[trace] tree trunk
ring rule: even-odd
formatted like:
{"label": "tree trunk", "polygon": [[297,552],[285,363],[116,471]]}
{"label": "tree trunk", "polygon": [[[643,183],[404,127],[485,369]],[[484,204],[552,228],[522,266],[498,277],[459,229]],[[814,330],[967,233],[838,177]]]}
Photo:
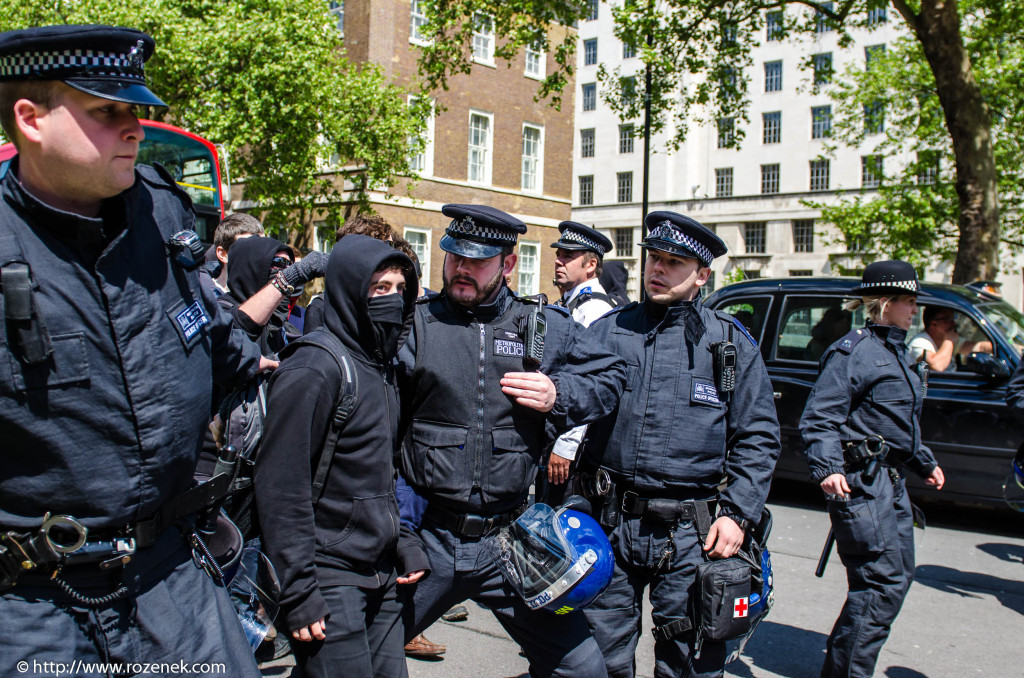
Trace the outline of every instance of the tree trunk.
{"label": "tree trunk", "polygon": [[951,282],[960,284],[981,279],[994,279],[998,271],[998,252],[1000,231],[997,175],[993,147],[991,113],[973,73],[973,69],[962,38],[957,0],[922,0],[920,13],[914,15],[903,2],[896,0],[894,4],[915,31],[935,79],[937,91],[952,142],[955,157],[956,187],[959,204],[959,241]]}

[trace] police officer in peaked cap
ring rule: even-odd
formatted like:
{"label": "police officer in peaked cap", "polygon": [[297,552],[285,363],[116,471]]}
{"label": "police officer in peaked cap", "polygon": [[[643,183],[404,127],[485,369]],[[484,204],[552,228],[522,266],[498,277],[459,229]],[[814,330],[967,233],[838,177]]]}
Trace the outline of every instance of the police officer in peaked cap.
{"label": "police officer in peaked cap", "polygon": [[[554,283],[563,295],[556,304],[565,307],[576,321],[587,327],[595,320],[616,306],[617,302],[607,294],[599,279],[603,270],[603,256],[612,249],[612,242],[597,229],[572,221],[564,221],[559,224],[560,238],[550,246],[556,249]],[[585,427],[578,427],[558,438],[548,461],[548,475],[552,485],[563,485],[567,479],[570,469],[585,431]]]}
{"label": "police officer in peaked cap", "polygon": [[[704,560],[731,557],[738,552],[748,532],[759,524],[781,444],[769,377],[756,344],[736,318],[704,307],[699,292],[709,279],[712,260],[727,253],[725,244],[709,229],[685,215],[656,210],[645,218],[649,234],[641,245],[649,251],[644,275],[645,301],[618,308],[593,323],[588,331],[627,363],[628,384],[616,411],[589,425],[579,472],[575,478],[609,535],[617,557],[611,586],[584,612],[605,655],[609,676],[635,676],[635,651],[640,633],[640,614],[645,587],[650,589],[655,643],[655,676],[721,676],[726,658],[726,643],[706,640],[695,653],[695,567]],[[734,364],[733,379],[718,376]]]}
{"label": "police officer in peaked cap", "polygon": [[203,255],[194,234],[192,204],[167,176],[135,162],[143,132],[133,107],[165,105],[146,85],[144,63],[155,51],[152,37],[133,29],[92,25],[33,28],[0,34],[0,125],[19,151],[0,184],[0,305],[7,320],[0,330],[0,420],[5,469],[0,482],[0,664],[8,668],[19,660],[222,664],[232,675],[258,675],[256,664],[226,592],[192,561],[193,513],[205,502],[188,492],[209,413],[213,382],[252,378],[262,366],[258,347],[231,329],[231,320],[203,290],[195,269]]}
{"label": "police officer in peaked cap", "polygon": [[849,332],[830,347],[820,360],[820,375],[810,394],[799,425],[812,478],[825,492],[837,550],[846,569],[850,588],[847,599],[829,637],[822,676],[870,676],[914,577],[913,516],[904,478],[909,469],[940,490],[945,478],[931,451],[922,442],[919,420],[926,391],[927,366],[914,362],[905,342],[917,310],[918,280],[914,268],[904,261],[879,261],[866,266],[860,285],[851,292],[862,297],[847,305],[850,310],[863,309],[867,325]]}
{"label": "police officer in peaked cap", "polygon": [[491,611],[529,658],[531,675],[603,676],[605,672],[600,652],[580,612],[557,616],[544,611],[531,612],[523,600],[510,592],[488,548],[491,532],[508,525],[525,509],[541,455],[551,436],[613,411],[626,379],[622,360],[590,340],[565,312],[514,294],[505,283],[516,264],[515,244],[527,227],[515,217],[489,206],[448,204],[441,211],[451,220],[439,247],[445,252],[442,291],[417,301],[413,333],[400,354],[399,378],[404,436],[402,475],[428,504],[419,533],[427,551],[431,572],[407,597],[406,638],[412,638],[455,604],[471,598]]}

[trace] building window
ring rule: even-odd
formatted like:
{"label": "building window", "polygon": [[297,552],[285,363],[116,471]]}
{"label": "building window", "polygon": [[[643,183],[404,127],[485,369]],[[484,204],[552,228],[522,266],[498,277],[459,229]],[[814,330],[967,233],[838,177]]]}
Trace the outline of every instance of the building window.
{"label": "building window", "polygon": [[801,220],[793,220],[792,225],[794,247],[794,251],[798,253],[810,253],[814,251],[814,232],[813,234],[814,223],[814,219],[805,219]]}
{"label": "building window", "polygon": [[328,2],[328,11],[335,19],[339,33],[344,34],[344,0],[336,1],[332,0]]}
{"label": "building window", "polygon": [[781,111],[771,112],[763,113],[763,143],[768,144],[781,143]]}
{"label": "building window", "polygon": [[326,221],[319,220],[313,222],[313,231],[314,241],[311,249],[321,252],[330,253],[336,241],[336,236],[337,226],[330,224]]}
{"label": "building window", "polygon": [[828,159],[810,160],[810,191],[824,191],[829,189],[830,181],[830,162]]}
{"label": "building window", "polygon": [[536,79],[544,79],[546,69],[545,56],[541,43],[536,43],[525,47],[525,64],[524,75]]}
{"label": "building window", "polygon": [[523,129],[522,174],[522,187],[523,191],[541,192],[543,188],[543,128],[534,125],[524,124]]}
{"label": "building window", "polygon": [[885,103],[877,100],[876,102],[864,105],[865,134],[881,134],[884,130]]}
{"label": "building window", "polygon": [[634,44],[627,42],[623,42],[622,59],[628,59],[636,57],[636,47]]}
{"label": "building window", "polygon": [[734,134],[734,118],[728,117],[726,118],[719,118],[717,121],[717,148],[728,148],[733,144]]}
{"label": "building window", "polygon": [[518,272],[518,294],[526,296],[539,294],[539,244],[522,242],[519,245]]}
{"label": "building window", "polygon": [[761,165],[761,193],[766,195],[779,193],[780,175],[780,164],[777,163],[773,164],[765,164]]}
{"label": "building window", "polygon": [[715,168],[715,182],[716,190],[715,194],[717,198],[731,197],[733,194],[733,168]]}
{"label": "building window", "polygon": [[632,202],[633,172],[621,172],[617,174],[617,203],[627,203]]}
{"label": "building window", "polygon": [[473,111],[470,115],[468,177],[469,182],[491,184],[491,153],[492,115]]}
{"label": "building window", "polygon": [[411,0],[411,18],[410,39],[415,42],[424,42],[428,39],[423,35],[423,26],[427,23],[427,19],[423,0]]}
{"label": "building window", "polygon": [[421,275],[421,279],[425,281],[429,284],[430,274],[431,231],[427,229],[411,227],[405,227],[403,236],[409,243],[416,255],[420,265]]}
{"label": "building window", "polygon": [[[815,32],[819,33],[830,32],[834,29],[828,17],[828,15],[817,9],[815,19]],[[826,2],[821,4],[822,8],[829,11],[833,11],[835,5],[831,2]]]}
{"label": "building window", "polygon": [[883,3],[881,6],[868,10],[867,17],[869,26],[876,26],[887,21],[887,8]]}
{"label": "building window", "polygon": [[814,272],[809,269],[797,269],[795,270],[789,270],[788,273],[790,277],[812,277]]}
{"label": "building window", "polygon": [[619,153],[633,153],[634,149],[634,124],[619,125]]}
{"label": "building window", "polygon": [[884,43],[879,45],[867,46],[865,48],[865,70],[869,72],[872,68],[872,63],[885,56],[886,46]]}
{"label": "building window", "polygon": [[764,254],[766,250],[766,222],[751,222],[744,224],[743,232],[745,252],[749,254]]}
{"label": "building window", "polygon": [[586,158],[594,157],[595,153],[595,130],[594,128],[580,130],[581,152],[581,157]]}
{"label": "building window", "polygon": [[613,231],[616,257],[623,258],[629,258],[634,256],[633,251],[633,240],[634,228],[614,228]]}
{"label": "building window", "polygon": [[636,98],[637,94],[636,79],[634,76],[620,77],[620,96],[624,104],[631,105]]}
{"label": "building window", "polygon": [[782,60],[778,61],[764,62],[765,84],[765,92],[774,92],[782,90],[783,82]]}
{"label": "building window", "polygon": [[591,21],[599,19],[599,8],[600,0],[588,0],[588,10],[586,20]]}
{"label": "building window", "polygon": [[939,153],[934,151],[919,151],[917,155],[917,182],[922,185],[935,184],[937,181],[939,173]]}
{"label": "building window", "polygon": [[596,110],[596,103],[597,99],[596,92],[596,83],[586,83],[582,85],[582,105],[583,111],[592,111]]}
{"label": "building window", "polygon": [[883,172],[883,156],[878,155],[861,156],[862,166],[862,187],[867,188],[876,188],[880,186],[882,182]]}
{"label": "building window", "polygon": [[[410,156],[409,163],[411,169],[422,175],[429,175],[433,173],[433,147],[434,125],[435,121],[433,112],[432,111],[426,122],[426,127],[424,131],[425,144],[422,150],[414,155]],[[409,103],[411,105],[415,103],[416,97],[410,96]]]}
{"label": "building window", "polygon": [[579,206],[593,206],[593,175],[589,175],[587,176],[579,176]]}
{"label": "building window", "polygon": [[597,38],[593,38],[584,41],[583,45],[584,61],[584,66],[596,65],[598,60],[597,53]]}
{"label": "building window", "polygon": [[473,59],[484,64],[494,64],[493,43],[493,22],[491,17],[485,14],[477,12],[473,16],[474,28],[472,44],[473,50]]}
{"label": "building window", "polygon": [[813,76],[813,84],[817,86],[831,83],[832,79],[832,53],[820,53],[812,56]]}
{"label": "building window", "polygon": [[811,107],[812,123],[812,139],[823,139],[829,137],[831,132],[831,123],[832,119],[831,112],[831,106]]}
{"label": "building window", "polygon": [[769,11],[766,15],[766,37],[767,41],[775,41],[783,39],[784,25],[784,15],[782,10],[777,11]]}

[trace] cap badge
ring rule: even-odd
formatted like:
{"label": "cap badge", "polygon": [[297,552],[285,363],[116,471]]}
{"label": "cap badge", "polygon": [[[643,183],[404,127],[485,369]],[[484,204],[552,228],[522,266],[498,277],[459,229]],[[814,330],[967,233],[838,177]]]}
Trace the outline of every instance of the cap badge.
{"label": "cap badge", "polygon": [[143,52],[144,50],[144,42],[140,39],[129,53],[128,58],[133,68],[142,69],[144,64]]}

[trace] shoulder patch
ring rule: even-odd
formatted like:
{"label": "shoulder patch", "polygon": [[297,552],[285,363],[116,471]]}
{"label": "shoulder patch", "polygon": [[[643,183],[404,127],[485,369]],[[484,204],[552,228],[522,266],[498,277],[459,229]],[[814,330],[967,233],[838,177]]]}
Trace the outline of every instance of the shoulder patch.
{"label": "shoulder patch", "polygon": [[733,316],[723,311],[716,310],[715,313],[719,318],[735,326],[750,342],[752,346],[757,347],[757,341],[752,336],[742,322]]}
{"label": "shoulder patch", "polygon": [[852,330],[834,344],[835,350],[846,354],[850,354],[859,342],[866,338],[869,334],[869,330],[862,328]]}
{"label": "shoulder patch", "polygon": [[547,305],[543,308],[545,312],[549,311],[553,311],[566,317],[571,317],[570,313],[566,308],[558,306],[551,305]]}

